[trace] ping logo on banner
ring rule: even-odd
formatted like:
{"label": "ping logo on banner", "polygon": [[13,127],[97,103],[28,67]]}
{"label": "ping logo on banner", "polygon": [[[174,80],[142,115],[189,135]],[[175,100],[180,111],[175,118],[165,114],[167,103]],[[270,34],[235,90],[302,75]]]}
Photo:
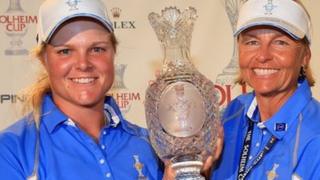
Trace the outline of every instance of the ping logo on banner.
{"label": "ping logo on banner", "polygon": [[0,94],[0,104],[11,103],[13,104],[19,102],[23,102],[25,99],[25,97],[22,97],[15,94]]}

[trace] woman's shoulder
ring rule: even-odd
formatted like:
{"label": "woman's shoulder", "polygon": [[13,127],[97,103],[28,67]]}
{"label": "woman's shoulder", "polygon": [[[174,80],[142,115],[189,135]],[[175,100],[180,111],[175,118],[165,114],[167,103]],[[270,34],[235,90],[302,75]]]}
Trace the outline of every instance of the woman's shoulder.
{"label": "woman's shoulder", "polygon": [[242,116],[246,108],[246,107],[250,106],[251,103],[254,97],[253,93],[247,93],[238,96],[231,101],[226,107],[226,108],[222,110],[223,117],[222,120],[224,125],[226,123],[233,119],[238,119],[240,115],[241,116]]}
{"label": "woman's shoulder", "polygon": [[26,138],[30,136],[35,135],[36,130],[35,127],[35,123],[31,116],[28,115],[17,121],[8,127],[1,131],[0,132],[0,139],[1,143],[0,144],[4,143],[7,141],[21,141],[26,140]]}
{"label": "woman's shoulder", "polygon": [[36,134],[35,123],[27,117],[22,118],[24,119],[19,120],[7,128],[1,131],[0,134],[0,174],[5,173],[7,174],[6,177],[14,177],[18,179],[18,177],[25,177],[31,173],[33,165],[34,158],[34,154],[36,139]]}
{"label": "woman's shoulder", "polygon": [[311,100],[303,110],[301,114],[302,116],[302,123],[303,125],[308,127],[308,131],[313,131],[318,134],[320,134],[320,102],[313,98]]}
{"label": "woman's shoulder", "polygon": [[123,129],[130,135],[146,141],[149,143],[149,134],[147,129],[132,123],[129,121],[125,119],[122,119],[121,121]]}

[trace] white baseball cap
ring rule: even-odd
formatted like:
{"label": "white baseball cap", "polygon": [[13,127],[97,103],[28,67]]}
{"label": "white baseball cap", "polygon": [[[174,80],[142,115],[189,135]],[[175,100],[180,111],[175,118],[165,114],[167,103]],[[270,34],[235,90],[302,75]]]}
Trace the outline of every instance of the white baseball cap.
{"label": "white baseball cap", "polygon": [[298,40],[303,39],[305,36],[310,44],[311,42],[311,23],[308,15],[304,9],[297,3],[292,0],[249,0],[240,7],[238,19],[236,29],[234,36],[238,36],[242,32],[247,29],[255,26],[259,26],[263,25],[272,26],[281,29],[295,39]]}
{"label": "white baseball cap", "polygon": [[89,17],[99,21],[111,32],[113,31],[112,23],[108,17],[106,12],[106,8],[101,0],[45,0],[41,5],[39,9],[38,21],[37,30],[37,40],[39,45],[44,42],[44,43],[48,43],[48,42],[55,31],[60,25],[70,19],[77,17]]}

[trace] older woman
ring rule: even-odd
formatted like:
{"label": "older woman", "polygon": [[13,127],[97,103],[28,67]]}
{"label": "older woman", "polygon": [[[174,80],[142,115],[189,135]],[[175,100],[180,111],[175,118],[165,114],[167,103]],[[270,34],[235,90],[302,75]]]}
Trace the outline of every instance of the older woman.
{"label": "older woman", "polygon": [[106,92],[110,89],[114,79],[114,58],[117,42],[113,32],[112,23],[106,15],[104,5],[98,0],[65,1],[61,0],[46,0],[41,6],[39,11],[38,36],[38,47],[34,53],[40,61],[44,70],[27,96],[26,106],[32,112],[0,133],[0,179],[13,180],[24,179],[37,176],[41,179],[80,180],[97,179],[162,179],[162,172],[158,160],[148,141],[147,132],[143,129],[129,123],[122,117],[119,109],[112,97],[105,97]]}
{"label": "older woman", "polygon": [[270,180],[279,179],[320,179],[320,103],[312,97],[310,86],[314,84],[310,69],[310,57],[311,29],[310,17],[300,1],[288,0],[247,0],[240,9],[237,27],[235,35],[238,39],[240,75],[240,82],[245,83],[253,88],[254,92],[237,97],[228,107],[224,115],[225,145],[221,160],[213,172],[212,179],[260,179],[266,179]]}

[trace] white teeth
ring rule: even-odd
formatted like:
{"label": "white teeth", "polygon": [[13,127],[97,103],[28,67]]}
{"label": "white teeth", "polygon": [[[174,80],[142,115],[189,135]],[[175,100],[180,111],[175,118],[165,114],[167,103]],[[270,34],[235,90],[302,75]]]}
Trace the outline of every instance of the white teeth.
{"label": "white teeth", "polygon": [[91,83],[96,79],[94,78],[72,78],[71,80],[76,83],[85,84]]}
{"label": "white teeth", "polygon": [[275,69],[254,69],[254,72],[258,75],[268,75],[273,74],[279,71]]}

